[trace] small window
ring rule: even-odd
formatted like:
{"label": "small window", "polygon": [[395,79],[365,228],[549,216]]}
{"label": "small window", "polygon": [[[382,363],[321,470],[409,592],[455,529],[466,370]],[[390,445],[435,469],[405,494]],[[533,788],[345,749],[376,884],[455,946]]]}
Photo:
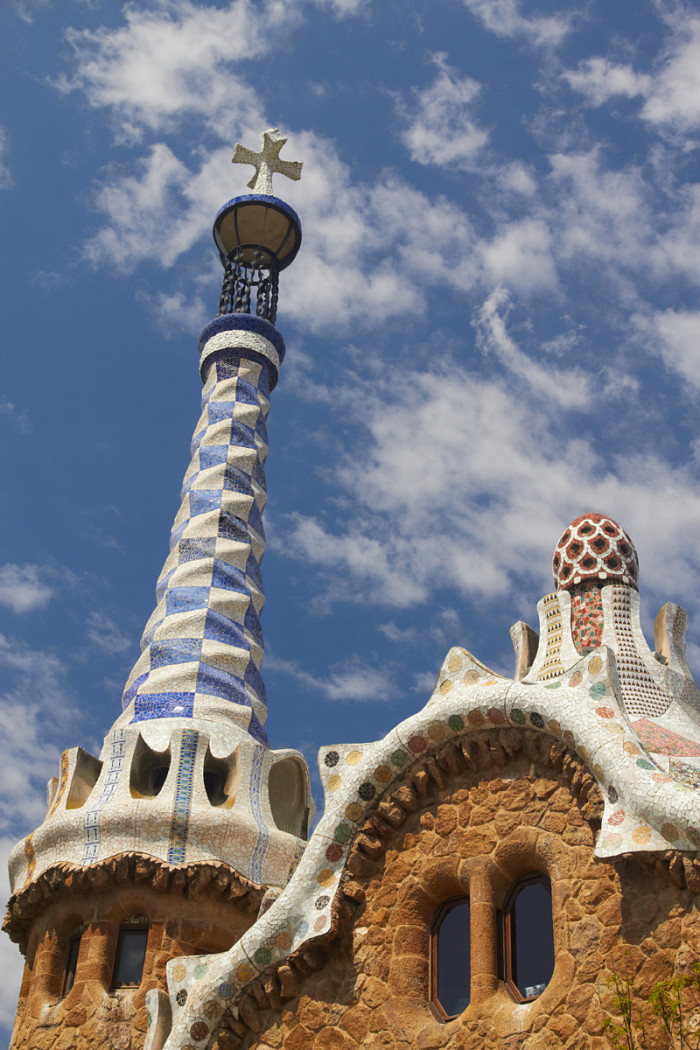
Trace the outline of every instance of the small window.
{"label": "small window", "polygon": [[528,1002],[534,1000],[544,991],[552,976],[554,968],[554,949],[551,886],[548,878],[537,872],[519,879],[507,899],[503,917],[503,955],[504,980],[519,1002]]}
{"label": "small window", "polygon": [[68,951],[62,991],[62,997],[66,997],[73,987],[75,980],[81,937],[80,935],[76,935],[71,938]]}
{"label": "small window", "polygon": [[461,897],[445,902],[438,911],[433,922],[431,953],[431,996],[433,1004],[443,1019],[449,1019],[462,1013],[470,1003],[470,911],[468,898]]}
{"label": "small window", "polygon": [[204,759],[203,776],[204,786],[211,806],[231,806],[235,800],[240,779],[240,769],[238,759],[238,748],[234,749],[231,753],[223,758],[215,758],[209,747]]}
{"label": "small window", "polygon": [[147,928],[137,928],[121,927],[119,934],[112,983],[112,988],[138,986],[141,981],[145,956],[148,932]]}
{"label": "small window", "polygon": [[309,809],[307,805],[307,791],[306,780],[303,768],[296,758],[288,756],[275,762],[271,767],[268,779],[269,800],[273,818],[277,827],[281,830],[306,840],[308,835]]}
{"label": "small window", "polygon": [[130,793],[133,798],[152,798],[157,797],[164,785],[170,769],[171,757],[169,747],[162,752],[154,751],[139,734],[132,757],[130,775]]}

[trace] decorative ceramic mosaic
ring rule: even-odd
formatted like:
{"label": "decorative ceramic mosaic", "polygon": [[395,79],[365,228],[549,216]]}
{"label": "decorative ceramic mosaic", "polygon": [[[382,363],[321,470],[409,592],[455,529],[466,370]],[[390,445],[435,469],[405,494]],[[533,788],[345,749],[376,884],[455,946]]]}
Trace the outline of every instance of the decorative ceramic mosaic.
{"label": "decorative ceramic mosaic", "polygon": [[87,865],[97,859],[100,843],[100,816],[102,811],[112,799],[118,785],[124,762],[126,734],[124,729],[115,729],[111,735],[111,746],[107,769],[103,774],[101,791],[84,816],[85,842],[82,864]]}
{"label": "decorative ceramic mosaic", "polygon": [[[597,780],[605,800],[602,828],[595,850],[597,857],[613,857],[627,852],[675,849],[696,851],[700,842],[700,794],[666,774],[641,744],[623,709],[613,653],[605,646],[581,658],[555,680],[516,683],[493,673],[465,650],[452,648],[445,659],[433,694],[425,708],[396,727],[383,740],[368,744],[349,744],[321,749],[319,760],[326,801],[325,812],[288,886],[230,952],[207,959],[207,972],[195,977],[196,959],[179,959],[167,965],[171,1001],[176,1004],[167,1050],[204,1047],[225,1007],[235,1008],[237,998],[255,976],[330,928],[332,905],[356,831],[388,790],[410,772],[411,766],[451,739],[477,735],[498,726],[534,731],[562,741],[580,757]],[[156,996],[148,1000],[155,1014],[161,1009]],[[161,1050],[155,1042],[148,1050]]]}
{"label": "decorative ceramic mosaic", "polygon": [[202,399],[202,415],[192,440],[192,460],[182,487],[182,503],[171,533],[171,551],[157,584],[158,605],[146,627],[142,641],[143,652],[131,674],[124,693],[124,706],[133,705],[133,720],[193,716],[198,697],[217,697],[235,705],[236,719],[257,739],[265,744],[266,694],[260,671],[263,655],[263,640],[259,617],[264,601],[260,564],[265,546],[262,516],[266,498],[264,463],[267,454],[268,372],[266,365],[240,357],[243,352],[223,348],[210,358]]}
{"label": "decorative ceramic mosaic", "polygon": [[571,629],[573,641],[578,652],[582,655],[598,647],[602,641],[604,619],[602,598],[600,586],[591,580],[571,588]]}
{"label": "decorative ceramic mosaic", "polygon": [[55,794],[52,800],[47,813],[47,817],[51,817],[58,807],[63,797],[68,781],[69,761],[67,751],[63,751],[60,759],[59,776],[59,780]]}
{"label": "decorative ceramic mosaic", "polygon": [[26,874],[24,882],[25,886],[29,884],[34,876],[36,868],[36,858],[32,840],[34,836],[31,834],[24,840],[23,847],[26,865]]}
{"label": "decorative ceramic mosaic", "polygon": [[254,882],[263,883],[264,862],[269,845],[270,835],[263,814],[261,803],[262,778],[264,759],[264,749],[260,746],[253,752],[248,783],[248,791],[250,810],[258,828],[258,837],[251,857],[250,868],[250,877]]}
{"label": "decorative ceramic mosaic", "polygon": [[564,669],[560,659],[561,655],[562,633],[563,629],[562,616],[557,593],[553,593],[543,597],[544,614],[546,621],[546,650],[544,662],[542,669],[538,676],[541,681],[558,676]]}
{"label": "decorative ceramic mosaic", "polygon": [[651,752],[673,756],[689,756],[700,757],[700,737],[694,740],[668,730],[657,724],[649,719],[643,718],[632,723],[645,748]]}
{"label": "decorative ceramic mosaic", "polygon": [[670,771],[674,779],[679,780],[687,786],[696,789],[700,789],[700,768],[687,762],[675,758],[670,761]]}
{"label": "decorative ceramic mosaic", "polygon": [[[91,766],[97,778],[86,801],[66,807],[80,758],[75,747],[62,755],[59,782],[44,823],[9,857],[13,889],[37,877],[51,865],[63,861],[90,865],[125,851],[144,852],[174,865],[219,859],[258,884],[283,887],[297,865],[305,843],[276,824],[269,792],[269,771],[275,762],[293,760],[303,779],[298,811],[313,814],[308,772],[303,756],[294,750],[270,751],[265,737],[266,697],[260,673],[263,645],[259,616],[264,602],[260,566],[265,544],[262,517],[265,500],[264,463],[267,451],[268,394],[284,356],[284,341],[272,324],[261,318],[237,314],[218,318],[206,326],[200,340],[200,365],[204,380],[202,415],[193,435],[191,464],[184,478],[181,506],[171,534],[171,551],[157,584],[157,607],[144,632],[143,651],[125,689],[125,709],[107,737],[100,759]],[[224,807],[211,804],[204,781],[206,755],[220,761],[235,756],[235,786]],[[155,793],[139,776],[139,763],[157,763],[167,774]]]}
{"label": "decorative ceramic mosaic", "polygon": [[175,793],[175,801],[173,806],[169,846],[167,859],[170,864],[179,864],[185,861],[193,783],[194,767],[199,737],[197,731],[185,730],[182,734]]}
{"label": "decorative ceramic mosaic", "polygon": [[663,692],[651,676],[639,652],[632,621],[632,593],[628,587],[615,586],[611,589],[612,597],[612,615],[616,644],[616,657],[623,697],[626,709],[631,718],[642,716],[662,716],[669,706],[671,698]]}
{"label": "decorative ceramic mosaic", "polygon": [[618,579],[629,586],[636,588],[638,583],[638,560],[634,545],[619,524],[604,515],[590,512],[575,519],[565,530],[556,547],[553,559],[553,570],[555,585],[560,589],[565,589],[587,580],[600,580]]}

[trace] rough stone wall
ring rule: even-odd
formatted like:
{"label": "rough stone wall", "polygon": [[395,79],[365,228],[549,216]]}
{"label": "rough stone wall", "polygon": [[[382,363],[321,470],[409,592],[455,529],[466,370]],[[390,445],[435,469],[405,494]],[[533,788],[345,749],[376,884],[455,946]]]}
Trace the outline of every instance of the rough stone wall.
{"label": "rough stone wall", "polygon": [[[688,969],[700,956],[700,928],[695,893],[695,865],[676,857],[631,857],[613,863],[592,857],[601,797],[595,787],[573,796],[587,776],[582,767],[558,773],[544,762],[534,763],[523,754],[503,768],[461,774],[439,787],[434,781],[421,798],[412,786],[414,811],[392,832],[385,822],[367,826],[345,887],[348,913],[338,924],[338,934],[330,945],[315,947],[274,974],[261,975],[240,1005],[240,1017],[217,1037],[220,1050],[239,1047],[261,1050],[409,1050],[521,1050],[609,1048],[602,1024],[613,997],[605,982],[612,972],[631,977],[640,995],[647,995],[658,980]],[[498,978],[496,913],[516,878],[530,871],[544,871],[551,878],[556,963],[553,978],[538,1000],[518,1005]],[[470,896],[472,919],[472,977],[470,1006],[458,1019],[440,1022],[430,1005],[430,927],[441,902],[463,893]],[[651,1047],[666,1046],[651,1019]]]}
{"label": "rough stone wall", "polygon": [[[186,869],[169,869],[147,858],[134,857],[123,873],[130,881],[114,881],[117,865],[73,871],[38,910],[26,940],[26,963],[10,1050],[141,1050],[146,1034],[145,996],[149,989],[166,988],[165,967],[168,960],[179,955],[226,951],[254,923],[261,895],[260,889],[243,885],[222,866],[210,864],[211,872],[192,871],[188,881]],[[111,984],[120,925],[138,917],[148,919],[148,940],[140,987],[112,989]],[[74,984],[66,996],[62,997],[70,937],[82,933]]]}

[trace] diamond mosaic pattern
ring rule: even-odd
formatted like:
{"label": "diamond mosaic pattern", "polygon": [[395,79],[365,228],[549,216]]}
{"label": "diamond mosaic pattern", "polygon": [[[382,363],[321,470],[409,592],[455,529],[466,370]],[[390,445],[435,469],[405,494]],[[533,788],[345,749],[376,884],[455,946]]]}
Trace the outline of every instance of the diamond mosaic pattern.
{"label": "diamond mosaic pattern", "polygon": [[260,564],[266,546],[262,518],[266,497],[264,464],[267,453],[268,372],[261,364],[241,359],[238,352],[218,355],[211,363],[204,386],[201,415],[192,440],[192,459],[182,486],[182,502],[171,533],[170,553],[155,589],[158,603],[143,633],[141,655],[130,676],[123,696],[124,707],[134,701],[134,721],[167,717],[192,717],[198,695],[225,699],[241,707],[240,722],[256,739],[267,744],[263,727],[266,719],[266,694],[260,671],[263,655],[263,640],[259,617],[264,601]]}

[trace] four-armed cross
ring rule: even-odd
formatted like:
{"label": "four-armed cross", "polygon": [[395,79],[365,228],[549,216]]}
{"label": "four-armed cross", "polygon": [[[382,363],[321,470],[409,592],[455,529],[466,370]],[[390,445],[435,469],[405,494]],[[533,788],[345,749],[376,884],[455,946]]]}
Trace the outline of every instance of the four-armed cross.
{"label": "four-armed cross", "polygon": [[293,162],[280,159],[279,154],[283,145],[288,141],[280,133],[278,128],[263,131],[260,136],[261,150],[257,153],[237,143],[234,149],[232,163],[241,163],[250,164],[255,167],[255,173],[247,184],[255,193],[266,195],[272,195],[272,174],[278,172],[296,181],[301,177],[302,162]]}

